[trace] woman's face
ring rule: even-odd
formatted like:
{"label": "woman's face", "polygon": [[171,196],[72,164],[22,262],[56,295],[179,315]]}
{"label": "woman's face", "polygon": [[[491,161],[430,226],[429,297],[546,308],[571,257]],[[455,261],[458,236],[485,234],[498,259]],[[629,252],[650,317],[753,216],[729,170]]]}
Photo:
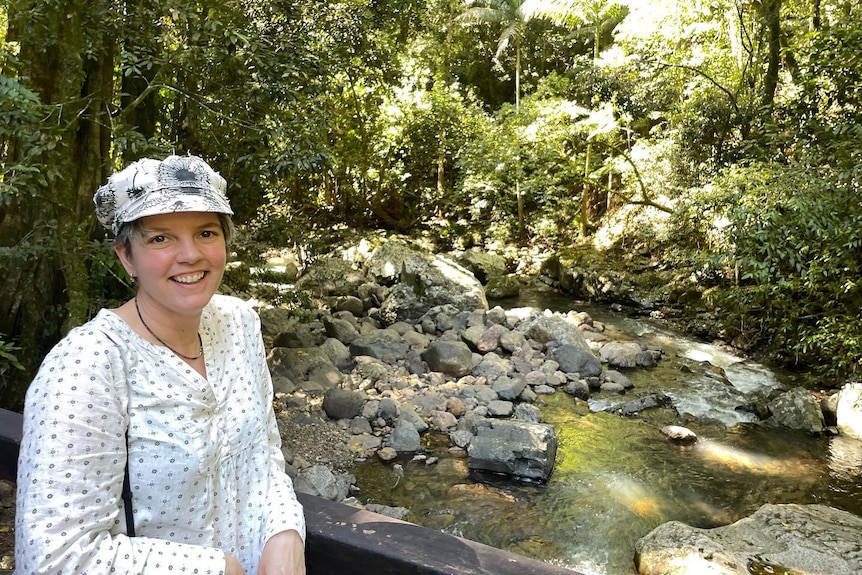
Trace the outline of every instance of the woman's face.
{"label": "woman's face", "polygon": [[187,212],[155,215],[140,218],[141,235],[133,240],[129,252],[122,245],[115,248],[127,272],[137,279],[138,299],[146,299],[150,308],[161,307],[164,312],[188,315],[198,314],[209,301],[221,282],[226,263],[226,249],[224,233],[217,215],[209,212]]}

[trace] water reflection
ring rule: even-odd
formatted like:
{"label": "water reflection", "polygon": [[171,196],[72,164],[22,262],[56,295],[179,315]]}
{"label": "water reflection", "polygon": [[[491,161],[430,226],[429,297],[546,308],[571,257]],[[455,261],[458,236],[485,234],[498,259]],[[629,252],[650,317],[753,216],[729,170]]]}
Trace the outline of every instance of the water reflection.
{"label": "water reflection", "polygon": [[[440,458],[436,465],[403,460],[403,477],[393,489],[390,467],[375,460],[354,470],[363,501],[408,507],[410,521],[570,568],[588,575],[634,574],[633,553],[635,542],[661,523],[675,519],[703,529],[729,524],[756,511],[764,503],[822,503],[862,516],[862,442],[844,437],[816,437],[802,432],[765,427],[738,406],[757,394],[786,383],[764,366],[744,361],[716,347],[683,339],[647,323],[588,308],[593,318],[605,323],[615,339],[625,337],[663,346],[666,355],[656,368],[626,372],[636,387],[624,396],[596,397],[607,405],[658,391],[669,393],[680,411],[690,414],[683,423],[701,438],[694,445],[681,446],[665,439],[659,427],[681,421],[674,409],[656,408],[628,418],[604,412],[561,393],[541,398],[543,419],[555,427],[559,444],[554,471],[547,485],[523,484],[498,476],[470,474],[466,459],[449,455],[446,436],[429,443],[430,454]],[[560,306],[538,305],[565,312]]]}

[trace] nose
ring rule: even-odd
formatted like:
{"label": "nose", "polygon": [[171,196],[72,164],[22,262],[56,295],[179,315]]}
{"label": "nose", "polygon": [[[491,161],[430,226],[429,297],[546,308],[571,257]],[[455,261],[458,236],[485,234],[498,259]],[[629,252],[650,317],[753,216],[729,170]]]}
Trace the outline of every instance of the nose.
{"label": "nose", "polygon": [[193,263],[201,259],[202,253],[200,248],[194,238],[182,238],[179,242],[177,254],[177,260],[184,263]]}

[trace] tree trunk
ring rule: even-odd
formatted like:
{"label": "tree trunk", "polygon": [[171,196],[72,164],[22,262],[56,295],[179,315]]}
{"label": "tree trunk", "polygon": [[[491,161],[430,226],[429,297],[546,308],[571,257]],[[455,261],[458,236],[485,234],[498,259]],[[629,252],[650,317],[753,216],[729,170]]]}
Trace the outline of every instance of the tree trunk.
{"label": "tree trunk", "polygon": [[589,220],[590,182],[590,177],[592,146],[592,142],[588,142],[587,146],[584,173],[584,183],[581,202],[581,213],[579,231],[581,238],[586,238],[589,230],[588,224]]}
{"label": "tree trunk", "polygon": [[766,0],[762,5],[762,16],[767,33],[768,57],[768,65],[764,81],[762,102],[765,107],[771,107],[773,103],[778,84],[781,53],[781,33],[780,18],[781,0]]}
{"label": "tree trunk", "polygon": [[[94,224],[92,196],[97,186],[105,180],[108,163],[110,119],[106,111],[113,92],[113,66],[114,34],[106,28],[94,29],[90,18],[92,7],[88,1],[66,6],[60,11],[44,10],[41,3],[19,1],[8,8],[10,37],[20,41],[20,58],[27,73],[27,87],[37,93],[48,114],[39,127],[40,140],[23,133],[4,151],[3,161],[18,161],[26,156],[29,164],[43,165],[41,176],[15,194],[16,207],[0,223],[0,235],[11,256],[4,258],[4,273],[0,278],[0,333],[17,335],[21,359],[27,369],[22,378],[31,376],[44,353],[69,327],[82,323],[89,315],[88,243]],[[22,397],[27,382],[22,379],[3,391],[6,404]],[[101,14],[102,21],[110,21],[110,14]],[[33,29],[44,31],[42,35],[32,34]]]}

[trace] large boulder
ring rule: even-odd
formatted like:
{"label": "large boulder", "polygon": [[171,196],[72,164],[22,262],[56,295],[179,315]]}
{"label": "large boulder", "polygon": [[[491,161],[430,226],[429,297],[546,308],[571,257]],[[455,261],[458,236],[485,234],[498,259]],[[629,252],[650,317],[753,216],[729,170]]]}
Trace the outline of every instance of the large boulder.
{"label": "large boulder", "polygon": [[267,361],[272,377],[285,377],[295,382],[307,380],[312,372],[321,367],[334,367],[332,361],[328,355],[318,347],[304,348],[293,348],[275,347],[270,351]]}
{"label": "large boulder", "polygon": [[804,430],[813,433],[821,433],[824,429],[824,418],[819,403],[814,398],[810,392],[802,388],[794,388],[780,395],[769,403],[769,409],[773,415],[768,422],[792,429]]}
{"label": "large boulder", "polygon": [[553,426],[545,424],[511,420],[491,421],[489,425],[478,427],[468,449],[469,459],[468,465],[470,469],[497,472],[524,478],[546,481],[553,469],[557,446],[557,440]]}
{"label": "large boulder", "polygon": [[389,329],[381,329],[359,336],[352,341],[349,346],[350,353],[355,357],[362,356],[368,356],[386,361],[393,361],[404,358],[409,350],[410,346],[396,331]]}
{"label": "large boulder", "polygon": [[590,377],[599,376],[602,372],[601,363],[590,350],[586,350],[579,346],[567,344],[554,349],[549,357],[558,363],[560,371],[567,373],[578,373],[580,377]]}
{"label": "large boulder", "polygon": [[857,382],[845,385],[839,393],[836,412],[837,425],[840,433],[847,436],[862,440],[862,383]]}
{"label": "large boulder", "polygon": [[367,282],[367,279],[348,262],[338,257],[326,257],[313,262],[298,279],[295,285],[296,291],[305,291],[317,296],[338,296],[357,295],[359,286]]}
{"label": "large boulder", "polygon": [[862,555],[859,551],[862,538],[862,518],[841,510],[822,505],[766,504],[748,517],[729,525],[711,529],[700,529],[675,521],[662,524],[636,543],[635,561],[640,575],[749,575],[753,573],[792,573],[796,575],[853,575],[862,573]]}
{"label": "large boulder", "polygon": [[455,257],[458,262],[471,272],[482,283],[486,285],[491,278],[505,275],[507,271],[507,263],[506,258],[498,254],[485,251],[484,249],[472,248]]}
{"label": "large boulder", "polygon": [[554,341],[562,345],[572,345],[587,351],[592,351],[585,338],[581,329],[574,320],[558,315],[543,315],[519,325],[518,330],[523,332],[527,338],[543,343]]}
{"label": "large boulder", "polygon": [[[402,241],[393,239],[386,242],[370,254],[365,264],[365,274],[379,283],[386,285],[401,283],[411,288],[423,312],[435,306],[449,304],[460,310],[489,309],[483,286],[471,272],[449,257],[420,250]],[[398,317],[397,320],[416,319],[422,314],[411,308],[411,317]],[[385,300],[380,308],[387,306]]]}

